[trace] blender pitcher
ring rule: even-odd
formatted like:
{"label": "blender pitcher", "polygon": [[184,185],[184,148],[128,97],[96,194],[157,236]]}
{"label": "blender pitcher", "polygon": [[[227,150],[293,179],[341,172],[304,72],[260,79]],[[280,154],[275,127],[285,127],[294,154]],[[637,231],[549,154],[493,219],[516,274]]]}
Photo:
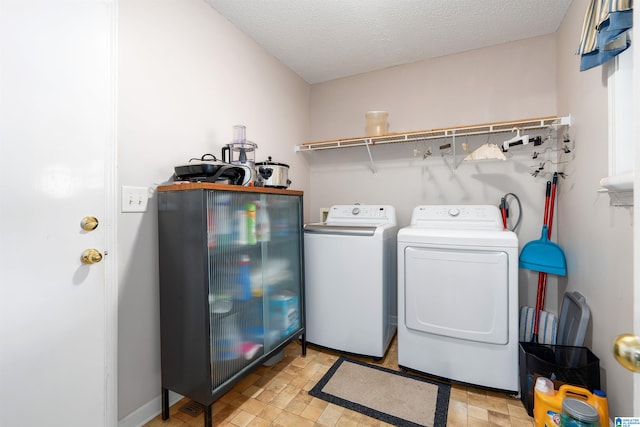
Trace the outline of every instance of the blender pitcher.
{"label": "blender pitcher", "polygon": [[251,177],[248,182],[252,183],[256,180],[255,159],[255,151],[258,145],[253,142],[246,140],[246,127],[243,125],[235,125],[233,128],[233,141],[222,148],[222,160],[231,164],[243,166],[251,171]]}

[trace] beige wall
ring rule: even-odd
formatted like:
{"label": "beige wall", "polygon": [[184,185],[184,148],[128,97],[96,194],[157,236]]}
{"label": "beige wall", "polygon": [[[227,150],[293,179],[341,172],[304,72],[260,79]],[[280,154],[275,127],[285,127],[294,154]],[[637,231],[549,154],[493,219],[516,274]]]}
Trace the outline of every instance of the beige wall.
{"label": "beige wall", "polygon": [[[463,53],[314,85],[311,92],[311,136],[313,141],[361,136],[365,126],[364,113],[369,110],[389,110],[389,132],[400,132],[549,115],[571,116],[573,124],[568,131],[573,149],[568,155],[551,149],[544,154],[555,164],[546,167],[566,173],[567,179],[560,179],[554,232],[568,258],[568,277],[558,280],[553,275],[547,289],[546,310],[557,313],[565,290],[577,290],[584,295],[591,309],[592,320],[586,343],[601,359],[602,386],[610,395],[612,414],[633,415],[632,376],[614,361],[610,351],[611,340],[618,334],[632,330],[632,210],[609,207],[608,197],[597,193],[599,179],[607,175],[607,94],[602,69],[579,73],[576,50],[587,0],[575,1],[557,34]],[[512,149],[507,161],[460,163],[440,155],[439,141],[425,145],[412,143],[372,147],[374,173],[365,147],[304,153],[311,167],[310,216],[318,221],[320,208],[342,203],[389,204],[396,206],[401,227],[409,222],[412,208],[418,204],[498,203],[502,194],[515,192],[523,202],[523,224],[519,233],[520,245],[540,237],[545,187],[549,174],[534,179],[529,173],[540,160],[531,159],[531,148]],[[520,303],[535,306],[536,274],[520,270]],[[414,147],[422,151],[430,145],[435,155],[425,160],[412,154]],[[486,137],[467,140],[473,147],[486,142]],[[498,144],[508,137],[496,136],[488,141]]]}
{"label": "beige wall", "polygon": [[555,37],[551,35],[452,55],[313,85],[311,95],[311,138],[315,141],[319,140],[360,136],[365,134],[365,112],[369,110],[385,110],[389,112],[389,132],[401,132],[542,116],[555,114],[556,89],[555,84]]}
{"label": "beige wall", "polygon": [[[119,184],[154,186],[170,177],[173,166],[210,151],[217,155],[231,136],[231,125],[246,124],[248,138],[258,143],[258,160],[272,159],[291,165],[292,188],[305,190],[306,220],[319,220],[319,208],[338,203],[390,203],[398,209],[400,225],[407,225],[413,206],[430,203],[497,203],[506,192],[516,193],[523,202],[523,224],[519,236],[521,245],[539,237],[546,176],[535,179],[529,173],[538,162],[531,159],[531,148],[511,151],[508,161],[464,163],[439,154],[439,141],[430,144],[434,154],[426,160],[413,156],[414,147],[423,151],[427,146],[410,144],[372,148],[376,173],[372,173],[368,155],[363,148],[296,154],[292,146],[301,142],[364,135],[364,112],[378,108],[389,111],[390,132],[408,131],[570,113],[575,121],[569,132],[577,147],[557,167],[569,175],[561,183],[556,231],[568,257],[570,276],[559,284],[551,280],[546,307],[557,312],[558,298],[567,288],[582,291],[592,309],[593,324],[588,339],[603,368],[603,385],[610,394],[612,414],[632,415],[631,375],[615,364],[608,349],[612,336],[631,329],[631,213],[625,209],[608,207],[608,199],[595,193],[600,178],[606,174],[606,95],[599,70],[578,74],[574,50],[587,0],[576,0],[557,34],[459,54],[309,86],[239,32],[201,0],[131,0],[119,4]],[[119,417],[125,425],[137,413],[159,411],[160,368],[157,288],[156,197],[152,197],[146,214],[122,214],[118,219],[119,254]],[[532,305],[535,300],[534,274],[520,271],[520,303]],[[484,137],[464,141],[475,147],[487,141]],[[501,135],[488,140],[498,144],[512,135]],[[556,153],[546,150],[542,157],[556,160]]]}
{"label": "beige wall", "polygon": [[561,191],[559,201],[559,240],[567,255],[569,274],[566,283],[566,290],[577,290],[587,298],[592,314],[592,326],[587,344],[600,359],[603,387],[608,392],[611,415],[628,416],[639,414],[633,412],[633,375],[614,361],[611,351],[611,343],[616,335],[633,331],[633,245],[632,208],[610,207],[608,195],[598,195],[599,180],[608,175],[608,146],[606,66],[579,73],[579,59],[575,53],[588,0],[574,0],[557,34],[558,110],[560,114],[572,114],[573,124],[571,132],[576,143],[575,158],[567,167],[569,175]]}
{"label": "beige wall", "polygon": [[[264,161],[271,155],[274,161],[290,164],[291,189],[308,190],[308,175],[304,160],[295,155],[294,145],[309,138],[309,85],[238,31],[202,0],[128,0],[119,3],[119,137],[119,184],[154,187],[170,177],[175,166],[206,153],[220,155],[221,147],[232,139],[232,125],[243,124],[247,127],[247,138],[259,144],[255,160]],[[118,379],[119,418],[123,419],[134,412],[159,410],[160,378],[156,200],[155,196],[150,200],[148,212],[141,214],[121,214],[118,219],[119,306]]]}
{"label": "beige wall", "polygon": [[[389,111],[389,132],[400,132],[556,115],[556,96],[555,35],[550,35],[453,55],[314,85],[311,91],[311,134],[314,140],[360,136],[364,134],[365,111],[381,109]],[[318,220],[320,208],[343,203],[390,204],[396,207],[401,227],[409,223],[412,209],[419,204],[498,204],[505,193],[515,193],[522,202],[522,224],[519,234],[521,246],[528,241],[539,238],[543,213],[545,187],[549,174],[532,177],[530,172],[545,159],[555,159],[554,142],[549,141],[535,150],[544,152],[537,160],[532,159],[533,146],[510,150],[507,161],[462,162],[462,157],[442,156],[438,147],[451,139],[416,144],[412,143],[372,147],[374,173],[365,147],[302,153],[311,165],[310,213],[312,220]],[[537,275],[527,271],[520,271],[520,305],[535,305]],[[500,145],[514,133],[457,139],[458,152],[463,141],[476,148],[487,142]],[[557,311],[556,280],[551,277],[547,304],[550,311]],[[425,160],[421,156],[413,157],[414,148],[423,152],[429,146],[434,154]],[[518,207],[514,205],[512,212],[515,216]]]}

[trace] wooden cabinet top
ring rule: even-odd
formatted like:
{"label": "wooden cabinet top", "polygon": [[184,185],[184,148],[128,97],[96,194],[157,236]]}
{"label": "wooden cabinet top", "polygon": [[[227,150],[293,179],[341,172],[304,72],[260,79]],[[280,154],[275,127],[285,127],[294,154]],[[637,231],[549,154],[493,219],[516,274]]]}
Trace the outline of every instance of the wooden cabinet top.
{"label": "wooden cabinet top", "polygon": [[244,192],[289,195],[303,195],[303,191],[282,189],[267,187],[244,186],[225,184],[220,184],[205,182],[182,182],[164,185],[157,186],[157,192],[181,191],[190,190],[212,190],[227,191]]}

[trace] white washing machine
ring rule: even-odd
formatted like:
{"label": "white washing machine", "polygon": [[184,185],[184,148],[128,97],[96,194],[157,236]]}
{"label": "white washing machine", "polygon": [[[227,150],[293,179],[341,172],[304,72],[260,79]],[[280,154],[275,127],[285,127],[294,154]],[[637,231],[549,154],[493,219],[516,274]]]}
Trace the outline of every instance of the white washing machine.
{"label": "white washing machine", "polygon": [[518,239],[515,233],[504,230],[499,208],[488,205],[427,205],[415,207],[410,225],[398,231],[398,363],[400,367],[418,371],[460,382],[514,392],[518,392]]}
{"label": "white washing machine", "polygon": [[304,229],[306,338],[308,342],[340,351],[379,358],[383,357],[396,330],[397,322],[397,270],[396,239],[398,231],[395,208],[387,205],[338,205],[330,207],[325,223],[305,224]]}

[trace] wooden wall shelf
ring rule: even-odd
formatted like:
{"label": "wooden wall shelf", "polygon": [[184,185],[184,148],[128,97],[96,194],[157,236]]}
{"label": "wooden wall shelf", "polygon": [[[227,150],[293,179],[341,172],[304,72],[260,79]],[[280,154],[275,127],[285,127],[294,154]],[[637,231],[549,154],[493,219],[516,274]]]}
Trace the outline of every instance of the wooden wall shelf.
{"label": "wooden wall shelf", "polygon": [[445,128],[399,133],[395,133],[372,137],[368,136],[362,137],[304,143],[296,146],[296,152],[302,152],[363,146],[369,146],[451,138],[500,133],[514,132],[518,129],[523,131],[544,129],[564,125],[570,125],[570,117],[546,116],[548,117],[533,118],[520,120],[500,122]]}

